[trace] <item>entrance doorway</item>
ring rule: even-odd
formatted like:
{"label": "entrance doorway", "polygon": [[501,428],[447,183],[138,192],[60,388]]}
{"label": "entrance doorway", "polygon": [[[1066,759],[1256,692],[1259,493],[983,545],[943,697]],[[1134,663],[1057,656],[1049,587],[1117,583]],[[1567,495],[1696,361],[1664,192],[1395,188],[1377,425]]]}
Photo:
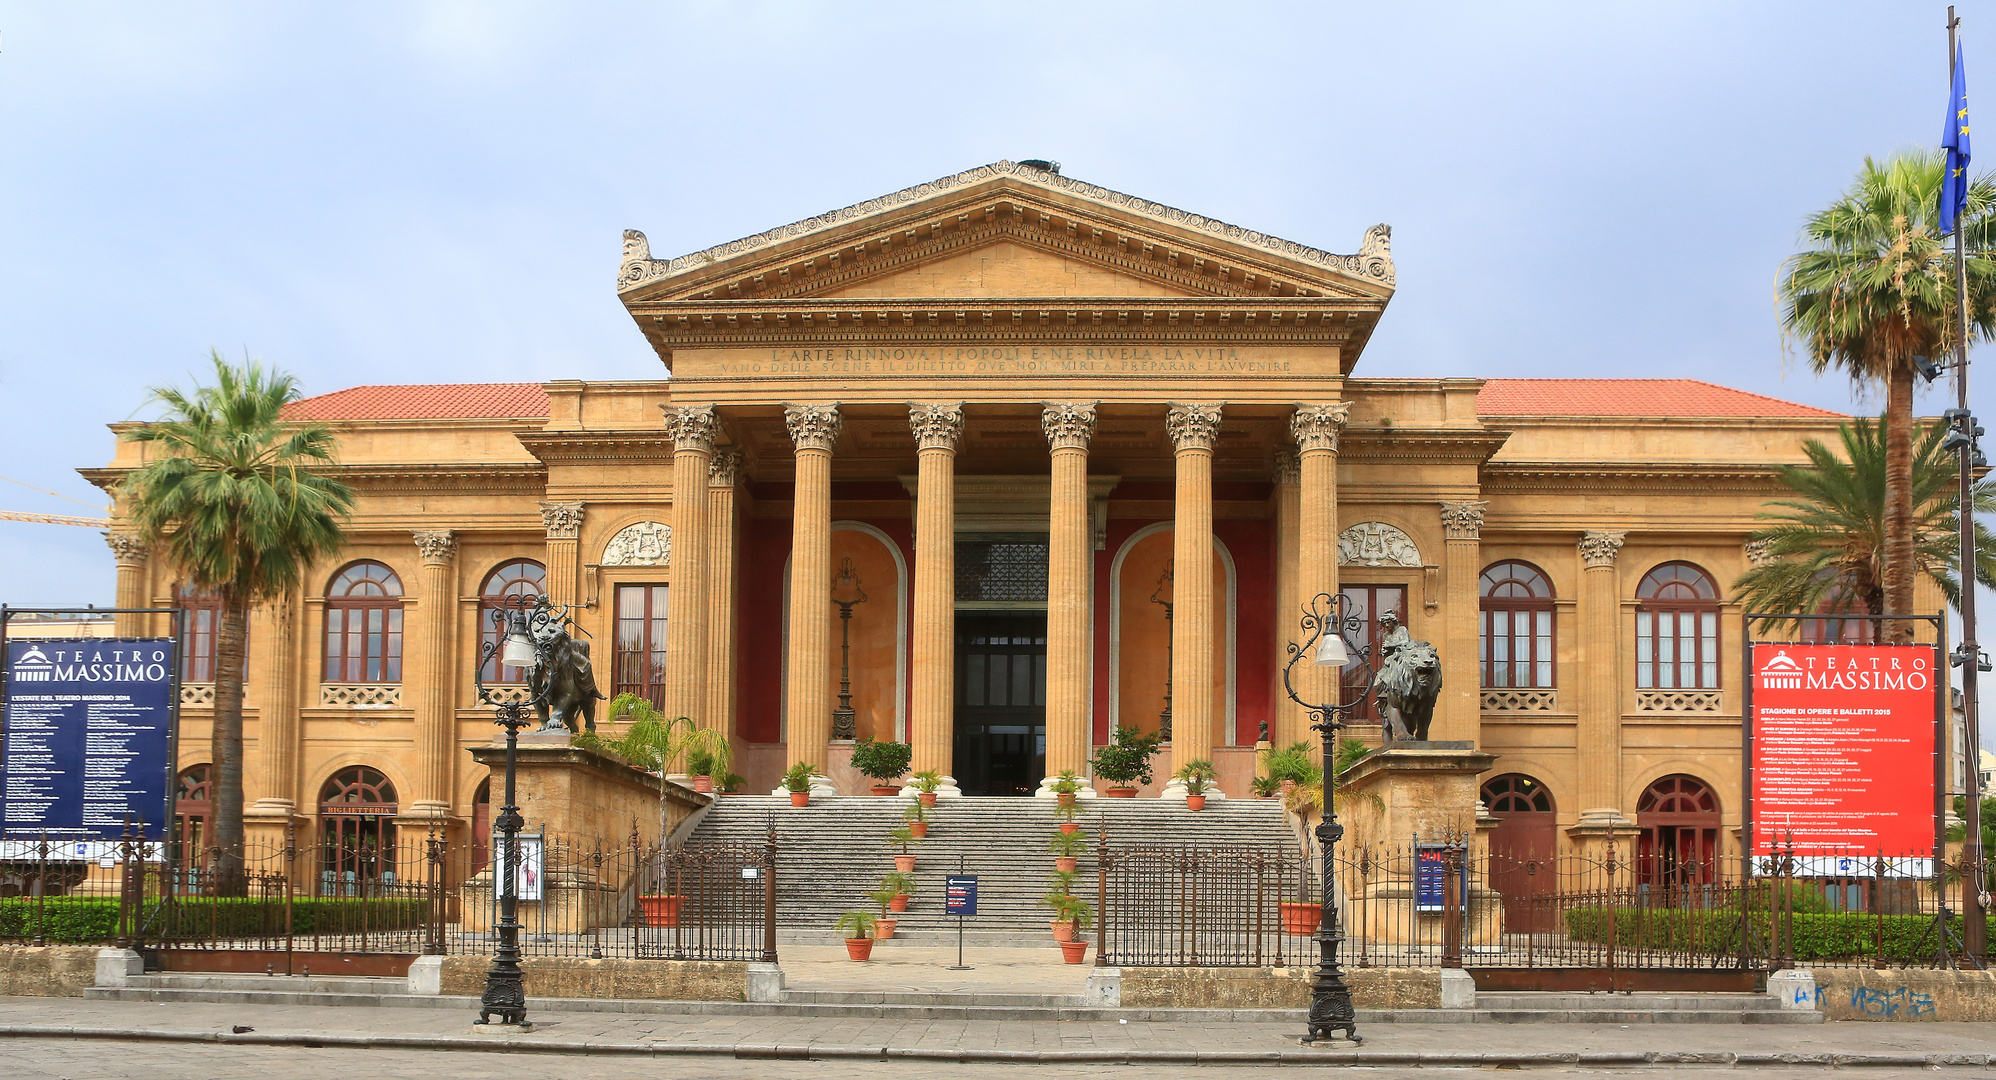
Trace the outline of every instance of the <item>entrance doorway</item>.
{"label": "entrance doorway", "polygon": [[957,621],[953,776],[966,795],[1031,795],[1044,774],[1046,681],[1046,618],[1045,613],[986,615],[958,612]]}

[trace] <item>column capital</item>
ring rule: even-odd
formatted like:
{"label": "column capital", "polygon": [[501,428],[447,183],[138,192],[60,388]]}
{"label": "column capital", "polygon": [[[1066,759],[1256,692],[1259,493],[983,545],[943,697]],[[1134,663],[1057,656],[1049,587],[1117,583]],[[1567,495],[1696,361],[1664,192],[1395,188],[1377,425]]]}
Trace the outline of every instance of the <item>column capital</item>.
{"label": "column capital", "polygon": [[739,449],[734,447],[724,447],[715,451],[709,465],[709,485],[713,488],[733,488],[739,480],[743,463],[743,457]]}
{"label": "column capital", "polygon": [[1460,541],[1474,541],[1479,539],[1488,501],[1445,502],[1440,503],[1440,516],[1444,531],[1445,540]]}
{"label": "column capital", "polygon": [[112,550],[116,564],[120,567],[142,568],[146,565],[151,547],[150,543],[135,534],[105,531],[103,535],[108,547]]}
{"label": "column capital", "polygon": [[449,565],[454,559],[457,548],[457,536],[453,530],[419,530],[412,532],[414,542],[425,565]]}
{"label": "column capital", "polygon": [[1293,486],[1300,483],[1300,454],[1292,449],[1279,449],[1272,455],[1271,468],[1275,484]]}
{"label": "column capital", "polygon": [[585,516],[585,504],[581,502],[540,502],[540,508],[547,539],[577,539]]}
{"label": "column capital", "polygon": [[1626,536],[1626,531],[1614,531],[1596,530],[1584,532],[1578,543],[1578,548],[1585,567],[1591,569],[1613,567]]}
{"label": "column capital", "polygon": [[1291,435],[1302,453],[1317,450],[1337,451],[1339,436],[1347,421],[1351,408],[1351,402],[1333,402],[1319,405],[1298,404],[1290,422]]}
{"label": "column capital", "polygon": [[842,420],[837,403],[820,404],[786,404],[784,413],[786,426],[797,450],[816,449],[830,453],[842,429]]}
{"label": "column capital", "polygon": [[1179,402],[1170,404],[1166,417],[1167,432],[1173,443],[1175,452],[1197,449],[1212,451],[1222,420],[1223,402]]}
{"label": "column capital", "polygon": [[954,452],[962,434],[964,419],[962,402],[925,404],[910,402],[909,407],[909,420],[911,431],[918,442],[918,450],[944,449]]}
{"label": "column capital", "polygon": [[709,405],[664,406],[666,430],[675,438],[675,450],[712,453],[718,428],[717,407]]}
{"label": "column capital", "polygon": [[1051,449],[1087,449],[1096,428],[1097,401],[1083,402],[1047,402],[1043,404],[1042,427]]}

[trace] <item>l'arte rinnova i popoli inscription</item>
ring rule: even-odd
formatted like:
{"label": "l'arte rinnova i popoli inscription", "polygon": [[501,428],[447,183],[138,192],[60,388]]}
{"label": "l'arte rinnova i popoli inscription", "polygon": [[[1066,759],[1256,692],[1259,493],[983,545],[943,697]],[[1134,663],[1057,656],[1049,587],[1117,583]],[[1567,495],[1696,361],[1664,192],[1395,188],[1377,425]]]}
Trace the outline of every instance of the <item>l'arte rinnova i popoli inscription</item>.
{"label": "l'arte rinnova i popoli inscription", "polygon": [[[680,354],[677,374],[744,377],[872,375],[1029,375],[1064,374],[1145,376],[1179,374],[1204,375],[1318,373],[1315,353],[1329,350],[1273,350],[1220,347],[1162,346],[856,346],[842,347],[690,352]],[[1334,360],[1323,360],[1334,369]]]}

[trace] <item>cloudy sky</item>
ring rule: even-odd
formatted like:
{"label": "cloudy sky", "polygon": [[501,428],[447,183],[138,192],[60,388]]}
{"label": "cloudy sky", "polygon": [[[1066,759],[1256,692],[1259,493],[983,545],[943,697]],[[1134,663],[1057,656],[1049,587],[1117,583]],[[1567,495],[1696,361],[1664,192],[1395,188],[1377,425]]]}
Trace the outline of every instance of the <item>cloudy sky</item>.
{"label": "cloudy sky", "polygon": [[[1057,158],[1068,175],[1335,251],[1354,251],[1367,225],[1392,224],[1400,290],[1361,362],[1364,374],[1442,376],[1683,375],[1839,409],[1878,408],[1782,356],[1773,283],[1805,217],[1845,188],[1864,156],[1935,143],[1946,103],[1944,5],[1901,3],[1228,3],[529,3],[459,0],[327,3],[113,3],[0,0],[0,477],[0,510],[91,513],[27,485],[102,504],[73,470],[110,458],[108,423],[143,413],[146,386],[189,381],[212,346],[296,371],[309,393],[374,382],[650,378],[661,370],[612,293],[621,228],[646,230],[658,256],[690,251],[999,158]],[[95,531],[0,521],[0,599],[13,605],[111,603],[113,564]],[[1996,4],[1965,3],[1971,76],[1996,80]]]}

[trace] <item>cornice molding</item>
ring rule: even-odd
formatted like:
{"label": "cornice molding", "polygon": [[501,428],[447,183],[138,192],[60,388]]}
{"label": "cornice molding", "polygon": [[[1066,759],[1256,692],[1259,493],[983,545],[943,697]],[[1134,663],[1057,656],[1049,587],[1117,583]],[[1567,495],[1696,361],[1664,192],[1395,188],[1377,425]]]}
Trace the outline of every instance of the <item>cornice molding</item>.
{"label": "cornice molding", "polygon": [[1339,436],[1339,457],[1342,462],[1389,463],[1463,463],[1483,465],[1502,448],[1510,432],[1487,429],[1358,428],[1347,426]]}
{"label": "cornice molding", "polygon": [[1479,487],[1483,493],[1509,495],[1568,494],[1579,488],[1600,493],[1643,493],[1768,495],[1784,490],[1772,465],[1742,464],[1708,464],[1512,463],[1486,463],[1481,471]]}
{"label": "cornice molding", "polygon": [[542,430],[521,433],[518,438],[522,445],[544,464],[649,464],[672,463],[676,448],[675,434],[663,427],[656,429],[629,429],[612,431]]}

